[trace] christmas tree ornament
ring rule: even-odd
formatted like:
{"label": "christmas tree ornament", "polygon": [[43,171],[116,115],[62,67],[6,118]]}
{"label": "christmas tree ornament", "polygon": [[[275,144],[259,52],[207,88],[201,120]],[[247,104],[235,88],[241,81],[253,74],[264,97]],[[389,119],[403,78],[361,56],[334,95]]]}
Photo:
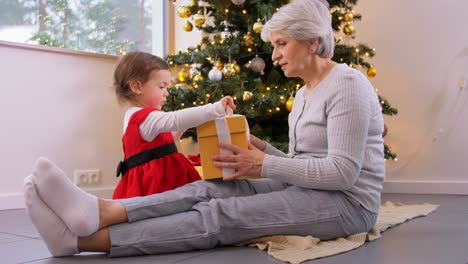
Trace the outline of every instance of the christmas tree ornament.
{"label": "christmas tree ornament", "polygon": [[206,19],[206,18],[203,14],[201,10],[199,10],[197,14],[193,17],[193,21],[195,25],[199,27],[203,25],[205,23]]}
{"label": "christmas tree ornament", "polygon": [[243,101],[250,101],[253,97],[253,93],[249,91],[244,91],[243,96]]}
{"label": "christmas tree ornament", "polygon": [[209,80],[214,81],[218,81],[222,79],[222,73],[217,67],[214,67],[209,71],[208,76]]}
{"label": "christmas tree ornament", "polygon": [[192,80],[195,82],[198,82],[204,80],[203,76],[200,74],[196,74],[198,75],[193,76]]}
{"label": "christmas tree ornament", "polygon": [[239,74],[241,70],[239,65],[234,61],[232,64],[236,74]]}
{"label": "christmas tree ornament", "polygon": [[187,32],[191,32],[193,28],[193,25],[188,21],[184,24],[183,29],[183,30]]}
{"label": "christmas tree ornament", "polygon": [[199,1],[193,0],[189,3],[189,7],[193,7],[198,6],[198,2]]}
{"label": "christmas tree ornament", "polygon": [[225,77],[230,77],[235,75],[236,73],[232,63],[226,63],[224,67],[222,72]]}
{"label": "christmas tree ornament", "polygon": [[222,70],[224,66],[224,65],[220,58],[218,58],[215,64],[215,65],[218,70]]}
{"label": "christmas tree ornament", "polygon": [[190,77],[189,72],[188,72],[184,69],[183,69],[179,71],[178,74],[177,79],[178,77],[179,82],[183,83],[184,82]]}
{"label": "christmas tree ornament", "polygon": [[191,16],[192,15],[191,13],[191,9],[185,5],[181,5],[183,6],[180,6],[177,12],[178,16],[182,18],[187,18]]}
{"label": "christmas tree ornament", "polygon": [[288,112],[291,112],[294,102],[294,97],[291,95],[288,99],[285,104],[285,107]]}
{"label": "christmas tree ornament", "polygon": [[376,73],[376,69],[375,68],[371,66],[367,71],[367,76],[371,78],[375,77],[377,72]]}
{"label": "christmas tree ornament", "polygon": [[198,45],[200,46],[206,43],[207,41],[207,40],[204,36],[203,38],[199,40]]}
{"label": "christmas tree ornament", "polygon": [[206,50],[207,46],[206,42],[205,44],[204,42],[200,47],[199,45],[200,50]]}
{"label": "christmas tree ornament", "polygon": [[253,28],[252,28],[254,32],[260,34],[262,31],[264,25],[263,24],[260,18],[259,18],[256,20],[258,21],[253,24]]}
{"label": "christmas tree ornament", "polygon": [[189,73],[191,77],[192,78],[197,75],[201,73],[200,72],[198,68],[199,67],[193,66],[192,67],[189,71]]}
{"label": "christmas tree ornament", "polygon": [[[289,80],[280,69],[279,60],[271,59],[273,50],[269,43],[264,44],[259,35],[266,26],[266,22],[271,15],[280,9],[283,4],[300,0],[276,0],[272,1],[250,0],[168,0],[174,4],[176,20],[180,24],[178,30],[182,29],[188,20],[195,31],[200,31],[200,37],[194,43],[198,45],[169,54],[167,60],[173,74],[170,96],[173,100],[167,100],[167,109],[180,109],[205,104],[225,95],[232,95],[236,103],[238,113],[244,115],[255,124],[254,134],[262,138],[268,138],[283,151],[287,149],[287,131],[278,132],[276,127],[287,127],[287,116],[293,109],[299,111],[298,106],[294,109],[294,96],[304,84],[302,80]],[[351,67],[360,69],[370,81],[376,74],[376,69],[370,61],[375,51],[359,41],[360,31],[354,21],[360,20],[361,15],[353,11],[356,5],[354,0],[333,1],[329,0],[318,0],[329,3],[328,11],[333,23],[333,32],[336,37],[336,46],[334,61],[347,64]],[[381,97],[382,114],[396,114],[396,111]],[[129,49],[131,43],[125,43],[115,50],[116,54]],[[386,148],[384,152],[385,159],[393,160],[397,157]],[[266,115],[274,115],[275,122],[263,122]],[[204,24],[198,14],[203,15],[205,19]],[[297,22],[301,24],[301,17],[297,17]],[[195,67],[194,63],[199,63],[201,67]],[[179,82],[179,74],[183,82]],[[306,2],[313,0],[302,0]]]}
{"label": "christmas tree ornament", "polygon": [[243,39],[244,37],[244,44],[248,47],[252,46],[254,43],[254,41],[251,35],[251,32],[247,32],[247,33],[248,34],[244,35]]}
{"label": "christmas tree ornament", "polygon": [[264,73],[265,65],[265,61],[260,57],[256,56],[251,62],[249,66],[249,68],[253,71],[261,74],[262,76]]}
{"label": "christmas tree ornament", "polygon": [[176,76],[172,76],[171,79],[171,83],[174,85],[179,83],[178,77]]}
{"label": "christmas tree ornament", "polygon": [[347,24],[343,27],[343,31],[345,35],[349,36],[355,33],[355,29],[353,25],[349,24]]}
{"label": "christmas tree ornament", "polygon": [[231,0],[232,3],[236,5],[241,5],[246,1],[244,0]]}
{"label": "christmas tree ornament", "polygon": [[349,11],[345,13],[343,19],[344,17],[344,21],[347,22],[351,22],[354,18],[354,14],[350,11]]}
{"label": "christmas tree ornament", "polygon": [[233,36],[232,35],[228,28],[226,26],[223,31],[221,33],[221,39],[226,40],[224,39],[231,37],[229,36]]}

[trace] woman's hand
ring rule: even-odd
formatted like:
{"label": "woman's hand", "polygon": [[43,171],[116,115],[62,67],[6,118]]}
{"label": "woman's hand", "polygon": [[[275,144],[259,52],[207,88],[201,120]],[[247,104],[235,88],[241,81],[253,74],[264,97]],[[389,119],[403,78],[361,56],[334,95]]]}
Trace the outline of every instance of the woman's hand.
{"label": "woman's hand", "polygon": [[266,147],[266,142],[251,134],[250,135],[250,143],[254,145],[257,148],[262,151],[264,151]]}
{"label": "woman's hand", "polygon": [[226,96],[219,100],[219,101],[223,106],[226,111],[228,106],[229,107],[233,110],[237,109],[236,108],[236,106],[232,97],[230,96]]}
{"label": "woman's hand", "polygon": [[254,144],[249,143],[248,149],[243,149],[235,145],[224,143],[219,143],[219,146],[224,149],[229,150],[233,152],[233,154],[218,154],[213,157],[215,167],[226,168],[231,168],[235,169],[235,173],[230,175],[223,176],[223,180],[233,180],[239,177],[244,176],[260,176],[264,157],[265,154],[253,145]]}

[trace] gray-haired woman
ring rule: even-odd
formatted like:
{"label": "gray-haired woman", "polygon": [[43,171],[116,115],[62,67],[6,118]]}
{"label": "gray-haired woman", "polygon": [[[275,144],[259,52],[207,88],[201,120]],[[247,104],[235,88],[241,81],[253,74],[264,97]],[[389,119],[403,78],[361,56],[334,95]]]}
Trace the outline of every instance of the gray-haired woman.
{"label": "gray-haired woman", "polygon": [[[36,162],[32,175],[25,179],[25,198],[28,213],[54,256],[72,255],[82,251],[107,251],[111,257],[176,252],[230,245],[254,238],[269,235],[308,235],[323,239],[332,239],[370,230],[375,223],[380,204],[380,197],[385,171],[383,148],[383,118],[376,93],[364,75],[344,64],[337,64],[329,59],[333,56],[334,42],[329,9],[320,0],[295,0],[280,9],[264,27],[261,38],[273,44],[273,59],[279,63],[286,76],[302,78],[306,83],[297,93],[294,105],[289,117],[289,154],[285,154],[263,141],[253,136],[248,151],[222,142],[221,147],[233,151],[233,155],[217,155],[214,159],[218,167],[235,168],[235,173],[220,180],[195,182],[171,191],[149,196],[118,200],[100,199],[84,192],[73,185],[62,171],[51,162],[42,158]],[[258,175],[265,178],[257,180],[235,180],[242,175]]]}

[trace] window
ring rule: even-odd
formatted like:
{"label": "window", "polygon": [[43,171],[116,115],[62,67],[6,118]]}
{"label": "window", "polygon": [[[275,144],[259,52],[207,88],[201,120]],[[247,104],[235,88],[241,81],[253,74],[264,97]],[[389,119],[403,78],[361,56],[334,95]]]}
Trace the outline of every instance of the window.
{"label": "window", "polygon": [[164,32],[167,1],[154,0],[14,0],[0,0],[0,40],[51,46],[104,54],[119,55],[131,50],[140,50],[161,55],[165,54]]}

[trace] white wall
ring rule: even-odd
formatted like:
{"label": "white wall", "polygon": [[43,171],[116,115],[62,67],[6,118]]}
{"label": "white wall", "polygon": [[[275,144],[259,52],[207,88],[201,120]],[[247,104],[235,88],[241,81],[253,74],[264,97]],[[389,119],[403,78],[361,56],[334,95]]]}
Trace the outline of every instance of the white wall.
{"label": "white wall", "polygon": [[[379,74],[371,81],[394,107],[398,108],[399,114],[394,117],[386,117],[386,122],[389,127],[389,134],[386,140],[397,153],[400,161],[387,163],[386,191],[398,192],[459,193],[468,194],[468,141],[466,136],[468,127],[468,31],[466,20],[466,10],[468,10],[468,0],[422,0],[408,1],[402,0],[386,1],[360,0],[357,9],[363,16],[362,22],[356,23],[358,39],[376,48],[376,57],[372,60]],[[465,79],[464,88],[460,89],[457,84],[461,77]]]}
{"label": "white wall", "polygon": [[[468,28],[466,24],[466,10],[468,10],[468,0],[417,0],[413,1],[401,0],[384,1],[360,0],[355,11],[363,15],[362,21],[354,23],[357,31],[356,40],[376,48],[376,56],[372,61],[378,72],[378,76],[370,80],[379,91],[400,113],[394,117],[386,117],[389,133],[385,140],[398,155],[398,162],[387,162],[387,174],[384,192],[434,193],[451,193],[468,194],[468,141],[466,136],[468,128]],[[176,49],[182,49],[195,45],[200,38],[193,33],[187,34],[180,29],[176,38]],[[465,80],[464,90],[457,87],[457,82],[463,75]],[[183,20],[176,16],[177,30],[183,25]]]}
{"label": "white wall", "polygon": [[23,207],[22,190],[23,179],[30,173],[36,159],[40,156],[45,156],[58,164],[72,180],[73,170],[99,168],[103,176],[101,184],[93,187],[95,193],[104,196],[109,196],[117,182],[114,176],[116,165],[122,155],[121,145],[122,121],[123,112],[117,103],[111,88],[113,71],[116,63],[116,58],[111,56],[94,56],[53,52],[60,49],[29,49],[27,45],[11,46],[6,42],[0,42],[0,74],[2,82],[1,102],[0,106],[2,129],[0,129],[0,209]]}

